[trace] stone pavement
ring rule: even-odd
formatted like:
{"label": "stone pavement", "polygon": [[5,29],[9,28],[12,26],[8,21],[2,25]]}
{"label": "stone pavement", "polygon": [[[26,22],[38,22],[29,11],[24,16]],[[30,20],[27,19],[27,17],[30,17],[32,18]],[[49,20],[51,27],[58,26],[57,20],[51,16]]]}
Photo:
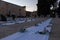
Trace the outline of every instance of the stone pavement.
{"label": "stone pavement", "polygon": [[50,35],[49,40],[60,40],[60,18],[54,18],[53,21],[52,31]]}
{"label": "stone pavement", "polygon": [[28,22],[20,23],[22,24],[17,24],[6,26],[0,26],[0,38],[2,38],[6,36],[10,35],[21,30],[21,29],[29,27],[34,25],[42,21],[42,20],[46,20],[48,18],[38,18],[34,21]]}

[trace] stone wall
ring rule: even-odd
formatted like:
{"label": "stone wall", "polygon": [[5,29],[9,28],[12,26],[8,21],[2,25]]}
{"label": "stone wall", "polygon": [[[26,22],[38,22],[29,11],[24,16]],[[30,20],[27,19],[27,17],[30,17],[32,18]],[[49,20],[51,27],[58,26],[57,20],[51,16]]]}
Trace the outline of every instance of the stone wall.
{"label": "stone wall", "polygon": [[10,13],[10,15],[15,14],[13,15],[20,16],[21,15],[22,16],[26,16],[26,12],[25,8],[27,8],[25,6],[21,6],[14,4],[8,2],[2,1],[0,1],[0,14],[6,15]]}
{"label": "stone wall", "polygon": [[52,31],[50,34],[49,40],[60,40],[60,18],[54,18],[53,20]]}

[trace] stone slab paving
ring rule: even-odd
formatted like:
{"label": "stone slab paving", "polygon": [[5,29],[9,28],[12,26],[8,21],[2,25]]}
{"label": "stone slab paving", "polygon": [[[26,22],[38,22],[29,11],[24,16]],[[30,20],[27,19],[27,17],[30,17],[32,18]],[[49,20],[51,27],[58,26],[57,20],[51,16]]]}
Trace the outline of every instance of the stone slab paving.
{"label": "stone slab paving", "polygon": [[4,37],[12,34],[19,31],[24,28],[32,26],[42,21],[42,20],[46,20],[48,18],[38,18],[34,21],[28,22],[24,22],[24,23],[11,25],[5,26],[0,26],[0,38],[3,38]]}
{"label": "stone slab paving", "polygon": [[60,40],[60,18],[54,18],[53,21],[52,32],[50,34],[49,40]]}

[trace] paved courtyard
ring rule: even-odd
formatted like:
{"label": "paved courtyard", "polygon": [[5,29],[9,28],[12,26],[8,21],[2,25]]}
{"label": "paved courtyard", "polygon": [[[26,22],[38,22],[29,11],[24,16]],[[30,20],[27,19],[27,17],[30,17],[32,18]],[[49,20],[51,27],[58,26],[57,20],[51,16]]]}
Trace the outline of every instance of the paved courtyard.
{"label": "paved courtyard", "polygon": [[42,21],[42,20],[46,20],[48,18],[38,18],[36,19],[34,20],[36,21],[33,21],[21,23],[10,25],[5,26],[7,25],[4,26],[0,26],[0,38],[2,38],[6,36],[10,35],[21,30],[21,29],[29,27],[34,25]]}
{"label": "paved courtyard", "polygon": [[[34,25],[30,27],[26,28],[25,32],[17,32],[4,38],[0,39],[1,40],[48,40],[49,36],[49,32],[51,31],[51,26],[48,25],[51,25],[52,18],[49,18],[45,20],[40,23],[40,22],[36,24],[38,25]],[[39,32],[44,32],[44,34],[40,34]],[[49,26],[49,27],[48,28],[48,26]],[[46,29],[45,30],[45,28],[46,28]]]}

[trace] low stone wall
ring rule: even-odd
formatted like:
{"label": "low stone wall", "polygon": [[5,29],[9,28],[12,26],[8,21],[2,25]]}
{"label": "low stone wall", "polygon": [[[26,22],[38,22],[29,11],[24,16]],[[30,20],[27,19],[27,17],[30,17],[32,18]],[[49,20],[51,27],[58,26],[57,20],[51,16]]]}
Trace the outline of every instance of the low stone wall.
{"label": "low stone wall", "polygon": [[42,21],[43,20],[48,19],[46,18],[38,18],[34,21],[21,23],[20,24],[16,24],[7,26],[0,26],[0,38],[2,38],[6,36],[10,35],[21,30],[21,29],[29,27],[34,25]]}
{"label": "low stone wall", "polygon": [[49,40],[60,40],[60,18],[54,18],[53,20],[52,31],[50,34]]}

